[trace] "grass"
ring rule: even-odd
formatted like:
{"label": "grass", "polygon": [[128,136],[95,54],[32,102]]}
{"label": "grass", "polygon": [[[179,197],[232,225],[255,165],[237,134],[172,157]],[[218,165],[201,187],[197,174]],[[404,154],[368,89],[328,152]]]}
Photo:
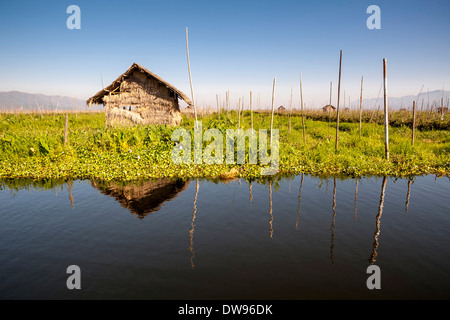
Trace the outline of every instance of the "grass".
{"label": "grass", "polygon": [[[237,176],[252,179],[260,176],[260,166],[248,164],[240,165],[174,164],[170,158],[174,144],[170,137],[175,128],[164,126],[144,126],[105,128],[104,113],[87,113],[69,114],[69,144],[63,145],[64,114],[0,114],[0,178],[67,179],[134,180],[167,177],[193,178],[198,177],[215,178]],[[450,166],[450,132],[446,126],[450,122],[447,114],[442,121],[439,117],[431,117],[425,112],[418,112],[417,119],[421,125],[416,130],[415,145],[411,147],[411,130],[408,120],[394,120],[390,130],[390,162],[384,159],[384,126],[374,121],[362,124],[362,137],[359,139],[359,114],[345,115],[340,119],[339,150],[335,153],[335,121],[329,130],[327,114],[319,113],[308,113],[305,123],[306,131],[306,144],[303,143],[301,118],[298,114],[292,117],[292,132],[288,132],[288,118],[285,114],[275,115],[274,128],[280,131],[279,174],[297,174],[302,172],[317,175],[346,175],[355,176],[374,175],[407,176],[427,174],[448,175]],[[230,112],[230,121],[224,111],[219,122],[216,114],[209,114],[201,118],[203,129],[216,128],[224,132],[228,128],[237,129],[238,121],[236,112]],[[270,128],[270,114],[262,112],[254,114],[254,126],[256,130]],[[193,132],[194,120],[184,115],[182,127]],[[250,112],[245,110],[240,128],[248,129],[250,125]],[[406,115],[392,112],[392,119],[400,119]]]}

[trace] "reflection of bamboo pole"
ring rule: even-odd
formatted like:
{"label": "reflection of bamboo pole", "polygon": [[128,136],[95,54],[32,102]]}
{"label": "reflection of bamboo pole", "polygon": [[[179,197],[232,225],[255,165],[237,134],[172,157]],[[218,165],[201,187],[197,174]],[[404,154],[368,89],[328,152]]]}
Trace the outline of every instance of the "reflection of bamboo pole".
{"label": "reflection of bamboo pole", "polygon": [[299,195],[298,200],[299,198],[298,209],[297,208],[298,215],[296,221],[296,230],[298,230],[299,221],[300,215],[301,199],[302,195],[302,187],[304,179],[304,173],[302,173],[301,181],[299,191]]}
{"label": "reflection of bamboo pole", "polygon": [[69,194],[70,204],[72,208],[73,210],[74,208],[74,199],[72,195],[71,188],[72,190],[72,181],[68,181],[68,190]]}
{"label": "reflection of bamboo pole", "polygon": [[379,245],[378,238],[378,237],[380,233],[380,221],[382,214],[384,202],[385,192],[386,185],[387,179],[386,177],[383,177],[383,179],[381,191],[380,200],[377,217],[376,218],[376,230],[374,234],[373,250],[370,258],[369,261],[370,265],[376,261],[377,253],[377,249]]}
{"label": "reflection of bamboo pole", "polygon": [[189,250],[191,253],[191,257],[190,261],[192,270],[195,266],[195,265],[193,261],[195,253],[194,252],[193,243],[193,239],[195,227],[195,224],[194,224],[196,216],[197,209],[196,205],[198,194],[199,186],[199,182],[197,178],[196,187],[196,191],[194,200],[193,205],[193,214],[191,222],[191,230],[189,231],[190,237],[190,245]]}
{"label": "reflection of bamboo pole", "polygon": [[273,239],[273,220],[272,203],[272,181],[270,181],[269,186],[269,212],[270,218],[269,220],[270,230],[269,234],[271,239]]}
{"label": "reflection of bamboo pole", "polygon": [[405,206],[405,212],[408,212],[409,203],[410,199],[411,184],[413,181],[413,179],[411,178],[409,178],[407,187],[408,185],[407,196]]}
{"label": "reflection of bamboo pole", "polygon": [[334,177],[333,199],[333,204],[332,208],[333,214],[332,223],[330,228],[331,232],[331,239],[330,252],[330,256],[333,266],[334,264],[334,256],[333,252],[334,246],[334,240],[335,236],[334,231],[335,224],[336,210],[335,211],[336,203],[336,177]]}
{"label": "reflection of bamboo pole", "polygon": [[249,200],[251,203],[253,198],[252,193],[252,182],[250,182],[249,187],[249,193],[250,197]]}
{"label": "reflection of bamboo pole", "polygon": [[354,221],[358,220],[357,219],[357,202],[358,184],[359,178],[357,178],[356,181],[355,197],[355,202],[354,217]]}

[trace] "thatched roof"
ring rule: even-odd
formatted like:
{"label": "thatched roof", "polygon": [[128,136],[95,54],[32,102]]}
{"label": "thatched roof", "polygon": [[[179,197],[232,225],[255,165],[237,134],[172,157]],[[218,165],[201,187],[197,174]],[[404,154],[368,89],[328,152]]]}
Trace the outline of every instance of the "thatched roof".
{"label": "thatched roof", "polygon": [[192,103],[188,97],[182,92],[169,83],[140,65],[134,62],[133,65],[108,86],[102,90],[97,93],[92,97],[87,100],[87,105],[96,104],[103,104],[103,97],[116,90],[124,80],[126,80],[133,72],[133,71],[137,70],[143,73],[148,77],[153,78],[157,80],[163,85],[172,90],[178,95],[178,97],[185,101],[188,105],[192,105]]}

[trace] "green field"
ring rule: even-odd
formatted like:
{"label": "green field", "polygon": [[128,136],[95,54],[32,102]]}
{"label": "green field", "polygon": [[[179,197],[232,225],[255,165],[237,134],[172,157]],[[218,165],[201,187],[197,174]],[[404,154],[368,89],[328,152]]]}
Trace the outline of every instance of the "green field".
{"label": "green field", "polygon": [[[174,143],[170,137],[175,128],[164,126],[142,126],[106,128],[103,113],[69,113],[69,142],[64,146],[64,114],[17,114],[0,114],[0,178],[21,178],[44,179],[57,178],[70,179],[135,180],[151,178],[172,177],[191,178],[198,177],[219,178],[232,177],[257,178],[260,174],[260,166],[248,164],[240,165],[174,164],[171,159]],[[280,129],[279,173],[284,174],[310,173],[316,175],[346,175],[355,176],[374,175],[407,176],[427,174],[448,175],[450,166],[450,145],[449,114],[443,118],[420,111],[417,116],[418,129],[416,129],[415,144],[411,145],[411,118],[409,114],[398,112],[391,113],[390,142],[390,161],[384,160],[384,126],[375,117],[370,124],[369,115],[364,116],[365,121],[362,125],[362,137],[359,137],[359,115],[355,112],[343,116],[340,122],[339,149],[335,152],[335,121],[331,121],[331,127],[325,113],[311,112],[305,119],[306,143],[303,142],[302,118],[297,114],[291,118],[291,132],[289,132],[287,113],[274,116],[274,129]],[[217,128],[225,132],[225,128],[238,129],[238,120],[236,112],[230,112],[230,118],[223,111],[220,122],[216,113],[201,118],[203,130]],[[256,113],[254,117],[254,129],[270,129],[270,113]],[[194,120],[190,117],[183,116],[182,127],[193,132]],[[245,111],[241,125],[243,129],[250,129],[250,111]]]}

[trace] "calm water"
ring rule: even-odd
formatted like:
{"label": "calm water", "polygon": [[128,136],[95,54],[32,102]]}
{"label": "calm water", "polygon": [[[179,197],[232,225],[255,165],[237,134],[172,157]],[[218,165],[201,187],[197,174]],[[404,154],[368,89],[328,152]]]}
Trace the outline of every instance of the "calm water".
{"label": "calm water", "polygon": [[[449,178],[417,177],[413,180],[388,178],[340,179],[323,179],[302,175],[264,183],[241,180],[220,183],[204,180],[183,182],[151,181],[128,185],[90,181],[74,181],[70,183],[51,181],[36,183],[19,180],[2,181],[0,195],[0,299],[294,299],[450,299],[450,183]],[[381,290],[370,290],[366,288],[367,268],[371,263],[381,267]],[[81,290],[68,290],[66,285],[68,265],[78,265],[81,269]]]}

